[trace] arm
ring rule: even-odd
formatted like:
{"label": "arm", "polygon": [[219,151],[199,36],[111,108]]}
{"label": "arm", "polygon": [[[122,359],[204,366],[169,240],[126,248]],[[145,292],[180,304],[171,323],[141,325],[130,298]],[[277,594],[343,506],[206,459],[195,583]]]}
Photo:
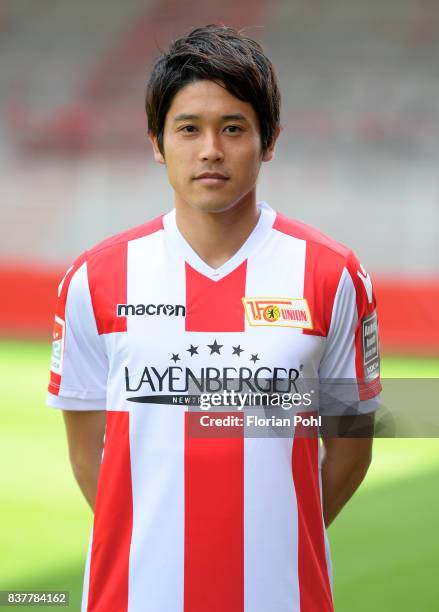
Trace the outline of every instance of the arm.
{"label": "arm", "polygon": [[98,478],[102,455],[106,418],[105,410],[87,411],[63,410],[64,420],[66,428],[70,460],[73,472],[81,490],[90,506],[94,512]]}
{"label": "arm", "polygon": [[[324,456],[322,464],[322,490],[324,519],[327,526],[331,523],[360,485],[366,474],[371,462],[374,422],[374,411],[379,408],[379,393],[381,389],[379,374],[379,353],[378,324],[376,316],[376,303],[370,278],[351,251],[347,258],[337,287],[325,349],[319,368],[319,376],[324,388],[328,384],[326,400],[324,396],[319,409],[323,419],[323,434]],[[339,385],[344,381],[347,386]]]}
{"label": "arm", "polygon": [[[322,464],[322,484],[323,512],[326,528],[331,523],[358,488],[365,476],[371,463],[373,438],[371,434],[366,437],[323,437],[324,453]],[[373,427],[373,414],[365,415],[359,418],[364,419],[365,427]]]}

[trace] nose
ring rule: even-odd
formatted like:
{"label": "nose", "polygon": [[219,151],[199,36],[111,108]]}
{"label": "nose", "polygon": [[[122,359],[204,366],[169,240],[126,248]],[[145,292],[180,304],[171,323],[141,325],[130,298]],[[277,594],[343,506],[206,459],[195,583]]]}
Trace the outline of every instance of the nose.
{"label": "nose", "polygon": [[200,161],[222,161],[224,158],[224,154],[221,145],[219,136],[215,133],[209,133],[205,135],[202,141],[202,145],[200,151]]}

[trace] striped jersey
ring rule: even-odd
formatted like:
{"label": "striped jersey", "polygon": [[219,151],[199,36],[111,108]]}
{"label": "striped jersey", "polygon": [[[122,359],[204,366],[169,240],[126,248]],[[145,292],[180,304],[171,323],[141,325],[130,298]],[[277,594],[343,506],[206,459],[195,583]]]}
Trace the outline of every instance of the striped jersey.
{"label": "striped jersey", "polygon": [[[69,410],[106,410],[106,429],[93,524],[85,570],[81,612],[328,612],[333,610],[331,561],[322,511],[319,438],[297,436],[297,426],[289,436],[193,435],[191,417],[200,418],[201,412],[191,412],[192,392],[215,391],[219,382],[233,379],[240,389],[253,384],[264,390],[267,381],[290,382],[291,378],[356,380],[357,411],[376,411],[380,389],[378,331],[372,281],[351,250],[306,225],[283,216],[264,203],[259,203],[260,215],[255,228],[240,249],[218,269],[206,264],[178,232],[175,210],[102,242],[77,258],[60,283],[55,317],[48,406]],[[316,409],[324,414],[324,404]]]}

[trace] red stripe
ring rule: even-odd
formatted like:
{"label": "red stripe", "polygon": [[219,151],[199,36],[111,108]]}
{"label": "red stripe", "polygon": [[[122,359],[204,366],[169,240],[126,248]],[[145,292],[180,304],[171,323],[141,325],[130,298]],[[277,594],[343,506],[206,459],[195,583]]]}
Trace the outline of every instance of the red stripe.
{"label": "red stripe", "polygon": [[[231,438],[197,438],[189,434],[189,413],[187,413],[185,424],[185,532],[184,612],[243,612],[244,608],[244,441],[242,436]],[[186,264],[187,308],[186,331],[245,331],[244,314],[241,299],[245,294],[246,261],[224,279],[215,283]]]}
{"label": "red stripe", "polygon": [[98,334],[127,331],[127,322],[126,317],[117,317],[117,304],[127,304],[127,247],[128,243],[124,241],[116,244],[111,247],[100,250],[89,257],[87,265],[88,277],[92,303],[97,326]]}
{"label": "red stripe", "polygon": [[107,418],[104,455],[99,477],[93,532],[87,612],[127,612],[128,606],[129,556],[132,532],[133,513],[129,434],[129,413],[107,411]]}
{"label": "red stripe", "polygon": [[362,336],[361,337],[361,319],[375,310],[375,297],[372,304],[368,304],[364,287],[357,274],[360,264],[352,251],[319,231],[305,224],[290,219],[278,213],[272,228],[294,237],[306,241],[306,254],[304,284],[303,294],[307,301],[310,309],[313,326],[311,330],[305,329],[301,331],[305,334],[327,337],[330,328],[335,298],[336,294],[344,268],[347,267],[355,286],[356,294],[358,321],[355,334],[355,365],[360,399],[365,400],[375,396],[380,391],[381,386],[378,378],[371,382],[364,383]]}
{"label": "red stripe", "polygon": [[312,330],[303,330],[304,334],[327,337],[330,327],[335,297],[343,269],[343,260],[340,255],[329,252],[325,248],[318,244],[311,242],[306,242],[306,255],[304,285],[304,296],[307,300],[311,313],[313,328]]}
{"label": "red stripe", "polygon": [[92,303],[99,334],[127,331],[127,322],[126,317],[117,317],[117,304],[125,304],[127,300],[127,262],[128,242],[151,234],[163,228],[163,215],[146,223],[111,237],[98,244],[87,253],[87,270]]}
{"label": "red stripe", "polygon": [[304,285],[304,294],[310,309],[313,326],[312,330],[303,329],[303,334],[327,337],[330,326],[335,296],[349,249],[314,228],[302,223],[288,218],[278,213],[272,228],[294,237],[306,241],[306,251]]}
{"label": "red stripe", "polygon": [[192,268],[188,263],[185,264],[186,278],[186,316],[185,323],[186,331],[212,331],[216,332],[245,331],[245,316],[241,298],[245,296],[246,269],[247,261],[245,260],[242,264],[222,279],[214,281]]}
{"label": "red stripe", "polygon": [[[305,428],[298,425],[295,434],[292,455],[292,466],[294,485],[296,493],[298,516],[298,567],[300,598],[300,612],[333,612],[333,606],[325,550],[323,516],[322,512],[319,481],[318,448],[319,442],[316,431],[310,432],[310,427]],[[305,414],[307,416],[316,416],[317,412]]]}
{"label": "red stripe", "polygon": [[244,438],[196,438],[188,436],[188,424],[190,413],[186,413],[185,430],[185,543],[184,566],[184,612],[243,612],[244,607]]}
{"label": "red stripe", "polygon": [[85,260],[86,259],[85,254],[81,254],[75,261],[68,269],[60,280],[58,287],[58,291],[59,293],[56,305],[56,314],[60,319],[65,320],[65,309],[69,286],[72,279],[77,270],[81,267]]}
{"label": "red stripe", "polygon": [[346,258],[350,250],[344,245],[331,238],[319,230],[302,222],[288,218],[280,213],[277,213],[273,226],[273,228],[281,232],[299,239],[309,241],[320,245],[328,250],[340,255]]}

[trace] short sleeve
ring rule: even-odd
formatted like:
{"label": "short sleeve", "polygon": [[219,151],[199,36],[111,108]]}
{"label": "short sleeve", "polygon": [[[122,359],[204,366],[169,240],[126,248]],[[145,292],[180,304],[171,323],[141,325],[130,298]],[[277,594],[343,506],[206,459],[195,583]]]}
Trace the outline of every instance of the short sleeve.
{"label": "short sleeve", "polygon": [[87,261],[85,255],[77,259],[67,271],[59,286],[53,332],[52,354],[47,402],[50,407],[69,410],[104,410],[106,406],[106,391],[108,371],[108,362],[103,338],[98,333],[90,294],[87,271]]}
{"label": "short sleeve", "polygon": [[362,413],[372,412],[379,408],[379,394],[381,390],[380,375],[380,358],[378,322],[376,310],[376,301],[370,276],[358,261],[354,254],[350,251],[342,272],[334,300],[330,327],[326,341],[326,345],[319,369],[322,411],[327,411],[330,404],[333,410],[337,403],[331,402],[330,398],[339,400],[337,410],[338,415],[345,408],[347,413],[357,412]]}

